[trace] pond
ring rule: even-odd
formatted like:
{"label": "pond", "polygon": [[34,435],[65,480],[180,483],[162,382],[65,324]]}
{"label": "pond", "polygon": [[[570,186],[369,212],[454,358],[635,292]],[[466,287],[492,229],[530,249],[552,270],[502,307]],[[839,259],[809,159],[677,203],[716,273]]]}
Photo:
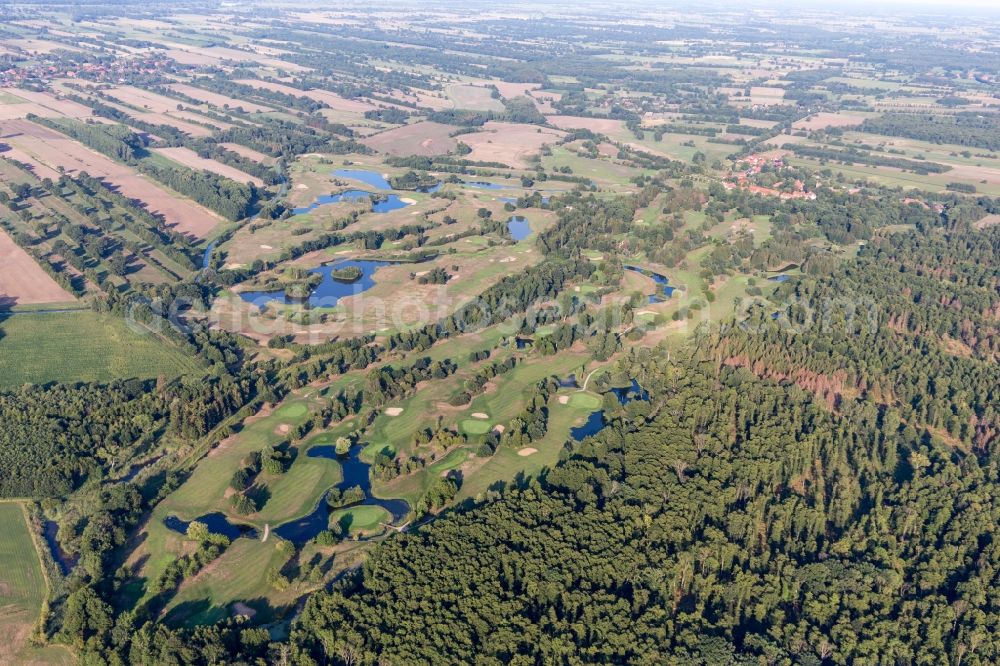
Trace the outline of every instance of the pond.
{"label": "pond", "polygon": [[[356,202],[372,198],[372,193],[362,190],[349,190],[336,194],[319,196],[316,201],[308,206],[294,208],[292,212],[296,215],[307,213],[323,205],[344,202]],[[401,200],[397,194],[379,195],[379,201],[371,201],[371,211],[377,213],[385,213],[404,208],[409,204]]]}
{"label": "pond", "polygon": [[[359,444],[354,445],[346,456],[338,456],[334,444],[322,444],[313,446],[307,450],[306,455],[313,458],[325,458],[337,461],[341,466],[343,480],[334,487],[342,491],[358,485],[364,493],[365,499],[361,502],[343,507],[337,507],[337,511],[354,506],[377,506],[383,508],[391,515],[393,523],[398,523],[405,519],[410,510],[409,504],[403,499],[382,499],[372,495],[369,471],[371,465],[361,460],[360,455],[364,447]],[[310,514],[300,519],[283,524],[274,530],[275,534],[298,545],[308,541],[329,528],[329,517],[331,512],[324,493],[317,506]]]}
{"label": "pond", "polygon": [[[579,441],[600,431],[606,424],[603,408],[591,413],[585,423],[577,427],[571,428],[570,435],[574,440]],[[624,405],[633,400],[649,401],[649,392],[640,386],[637,380],[633,378],[630,386],[613,388],[608,391],[615,395],[620,404]]]}
{"label": "pond", "polygon": [[527,219],[522,216],[512,216],[508,222],[508,230],[515,241],[520,241],[526,239],[531,233],[531,229]]}
{"label": "pond", "polygon": [[478,189],[495,190],[507,189],[514,186],[505,185],[484,181],[474,181],[462,180],[463,184],[470,187]]}
{"label": "pond", "polygon": [[228,519],[222,512],[214,512],[197,518],[193,521],[186,522],[175,516],[168,516],[164,521],[164,525],[170,529],[185,535],[190,522],[199,522],[205,524],[210,533],[225,536],[231,540],[244,536],[252,536],[256,530],[250,526],[233,524]]}
{"label": "pond", "polygon": [[782,283],[786,282],[791,279],[791,276],[786,274],[783,274],[774,276],[768,278],[768,281]]}
{"label": "pond", "polygon": [[665,298],[669,298],[676,289],[669,285],[669,281],[667,277],[661,274],[637,266],[629,265],[625,265],[623,269],[636,272],[651,278],[658,285],[662,286],[662,293],[652,294],[649,299],[649,303],[653,303],[662,302]]}
{"label": "pond", "polygon": [[44,522],[43,537],[55,562],[56,562],[64,576],[67,575],[76,565],[78,560],[78,556],[69,556],[60,546],[57,539],[58,525],[55,521],[48,520]]}
{"label": "pond", "polygon": [[392,189],[391,185],[383,175],[375,171],[359,169],[338,169],[333,172],[333,176],[359,181],[377,189],[387,191]]}
{"label": "pond", "polygon": [[558,383],[559,387],[564,388],[577,388],[579,387],[576,376],[573,372],[564,378],[558,379]]}
{"label": "pond", "polygon": [[[312,273],[322,275],[323,279],[310,294],[307,303],[310,308],[335,306],[341,298],[357,295],[371,288],[375,283],[373,276],[379,268],[394,263],[385,261],[363,260],[343,260],[309,270]],[[240,293],[240,297],[246,302],[263,307],[269,302],[276,301],[284,303],[301,302],[301,300],[290,299],[283,289],[273,291],[245,291]],[[362,272],[361,278],[352,282],[346,282],[333,279],[331,275],[334,270],[357,266]]]}
{"label": "pond", "polygon": [[[362,182],[376,189],[384,191],[390,191],[393,189],[391,184],[384,175],[375,171],[360,169],[338,169],[333,172],[334,176],[350,179]],[[427,193],[432,193],[437,191],[442,187],[442,183],[438,182],[433,185],[415,188],[416,191]]]}

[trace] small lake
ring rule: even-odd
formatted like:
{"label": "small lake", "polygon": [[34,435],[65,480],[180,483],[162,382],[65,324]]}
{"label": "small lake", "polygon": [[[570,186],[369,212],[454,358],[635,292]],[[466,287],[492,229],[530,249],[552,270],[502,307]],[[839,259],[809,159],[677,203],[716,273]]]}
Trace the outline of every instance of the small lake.
{"label": "small lake", "polygon": [[[587,437],[595,434],[605,427],[606,423],[603,408],[590,413],[586,422],[578,427],[571,428],[570,435],[575,441],[580,441]],[[635,378],[630,385],[626,387],[611,388],[609,392],[615,395],[620,404],[624,405],[633,400],[649,401],[649,392],[641,387]]]}
{"label": "small lake", "polygon": [[[322,275],[323,279],[310,294],[307,303],[310,308],[335,306],[341,298],[360,294],[375,285],[374,276],[378,269],[394,262],[366,260],[343,260],[309,270],[310,273]],[[240,293],[240,297],[246,302],[262,307],[273,300],[284,303],[303,302],[300,300],[288,298],[283,289],[273,291],[245,291]],[[333,271],[349,267],[361,268],[362,274],[361,278],[353,282],[345,282],[333,279],[331,275]]]}
{"label": "small lake", "polygon": [[[373,194],[363,190],[348,190],[337,194],[319,196],[316,201],[308,206],[292,209],[295,215],[307,213],[323,205],[345,202],[357,202],[372,198]],[[371,201],[371,211],[377,213],[385,213],[404,208],[409,204],[402,201],[398,195],[394,194],[379,195],[379,201]]]}
{"label": "small lake", "polygon": [[785,274],[773,276],[768,278],[768,281],[782,283],[789,281],[792,276]]}
{"label": "small lake", "polygon": [[[358,485],[364,493],[365,499],[358,503],[337,508],[337,511],[354,506],[378,506],[389,512],[393,523],[398,523],[405,519],[410,510],[409,504],[403,499],[384,499],[373,496],[371,491],[370,464],[361,460],[360,455],[364,447],[359,444],[354,445],[346,456],[339,456],[333,444],[317,444],[308,449],[306,455],[313,458],[326,458],[340,463],[343,479],[334,487],[342,491]],[[331,512],[324,494],[317,506],[310,514],[300,519],[283,524],[274,529],[275,534],[298,545],[307,542],[329,528],[329,516]]]}
{"label": "small lake", "polygon": [[210,533],[225,536],[231,540],[244,536],[251,536],[256,530],[249,526],[232,524],[222,512],[214,512],[197,518],[193,521],[186,522],[175,516],[169,516],[164,521],[164,525],[170,529],[185,535],[191,522],[199,522],[205,524]]}
{"label": "small lake", "polygon": [[57,540],[58,524],[54,521],[46,520],[43,527],[43,537],[55,562],[57,563],[63,575],[67,575],[76,565],[78,560],[78,556],[71,557],[62,549]]}
{"label": "small lake", "polygon": [[649,299],[649,303],[659,303],[670,297],[675,290],[675,288],[669,285],[669,281],[667,277],[663,275],[637,266],[629,265],[625,265],[624,269],[638,273],[651,278],[658,285],[662,287],[661,293],[650,295]]}
{"label": "small lake", "polygon": [[340,169],[333,171],[333,175],[340,178],[350,179],[362,182],[377,189],[387,191],[392,190],[391,185],[383,175],[375,171],[358,169]]}
{"label": "small lake", "polygon": [[527,219],[522,216],[512,216],[508,222],[508,230],[515,241],[520,241],[526,239],[531,233],[531,229]]}

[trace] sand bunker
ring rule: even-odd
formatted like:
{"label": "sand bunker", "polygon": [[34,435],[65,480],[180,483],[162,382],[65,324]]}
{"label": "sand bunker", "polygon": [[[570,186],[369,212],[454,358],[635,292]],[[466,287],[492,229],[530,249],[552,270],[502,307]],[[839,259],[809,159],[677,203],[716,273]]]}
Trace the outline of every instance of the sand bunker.
{"label": "sand bunker", "polygon": [[402,203],[409,205],[412,205],[417,203],[418,202],[414,199],[406,197],[399,198]]}
{"label": "sand bunker", "polygon": [[508,256],[500,260],[500,263],[508,263],[516,261],[516,258],[512,256]]}
{"label": "sand bunker", "polygon": [[471,413],[472,418],[482,419],[486,419],[489,418],[487,413],[477,412],[472,414]]}
{"label": "sand bunker", "polygon": [[282,434],[286,434],[290,431],[291,427],[289,424],[280,424],[277,429],[278,429],[278,432]]}
{"label": "sand bunker", "polygon": [[384,410],[385,414],[389,416],[398,416],[403,412],[403,408],[397,407],[389,407]]}
{"label": "sand bunker", "polygon": [[564,395],[563,396],[559,396],[559,400],[558,398],[560,404],[566,404],[569,402],[570,396]]}
{"label": "sand bunker", "polygon": [[501,424],[498,424],[494,426],[493,431],[499,434],[501,434],[505,431],[505,427]]}
{"label": "sand bunker", "polygon": [[519,450],[518,453],[519,456],[526,457],[537,453],[537,449],[529,447],[526,447]]}

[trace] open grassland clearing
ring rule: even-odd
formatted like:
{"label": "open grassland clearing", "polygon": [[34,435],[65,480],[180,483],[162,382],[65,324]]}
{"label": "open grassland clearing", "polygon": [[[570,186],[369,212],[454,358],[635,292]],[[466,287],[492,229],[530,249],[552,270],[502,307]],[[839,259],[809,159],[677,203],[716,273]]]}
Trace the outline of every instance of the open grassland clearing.
{"label": "open grassland clearing", "polygon": [[199,370],[198,363],[172,344],[149,332],[132,330],[124,320],[86,310],[72,312],[26,313],[0,316],[0,386],[8,388],[28,383],[107,381],[121,377],[153,378],[161,374],[168,377]]}
{"label": "open grassland clearing", "polygon": [[31,256],[15,243],[5,230],[0,230],[0,311],[8,309],[16,305],[75,302],[75,297],[62,287],[39,266]]}

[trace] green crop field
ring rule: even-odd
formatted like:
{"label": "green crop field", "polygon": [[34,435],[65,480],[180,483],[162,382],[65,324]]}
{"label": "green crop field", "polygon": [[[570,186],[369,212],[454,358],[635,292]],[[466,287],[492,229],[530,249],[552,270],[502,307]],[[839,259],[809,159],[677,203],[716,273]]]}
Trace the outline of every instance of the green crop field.
{"label": "green crop field", "polygon": [[18,314],[0,320],[0,387],[17,387],[27,383],[108,381],[117,378],[131,377],[150,378],[160,375],[171,377],[198,370],[197,362],[170,343],[150,333],[144,334],[134,331],[122,319],[83,310],[74,312]]}
{"label": "green crop field", "polygon": [[0,503],[0,583],[0,636],[4,637],[0,645],[0,663],[8,664],[25,663],[71,663],[70,656],[64,648],[56,646],[40,649],[32,649],[27,646],[27,641],[38,619],[47,588],[33,539],[29,531],[24,511],[18,502]]}

